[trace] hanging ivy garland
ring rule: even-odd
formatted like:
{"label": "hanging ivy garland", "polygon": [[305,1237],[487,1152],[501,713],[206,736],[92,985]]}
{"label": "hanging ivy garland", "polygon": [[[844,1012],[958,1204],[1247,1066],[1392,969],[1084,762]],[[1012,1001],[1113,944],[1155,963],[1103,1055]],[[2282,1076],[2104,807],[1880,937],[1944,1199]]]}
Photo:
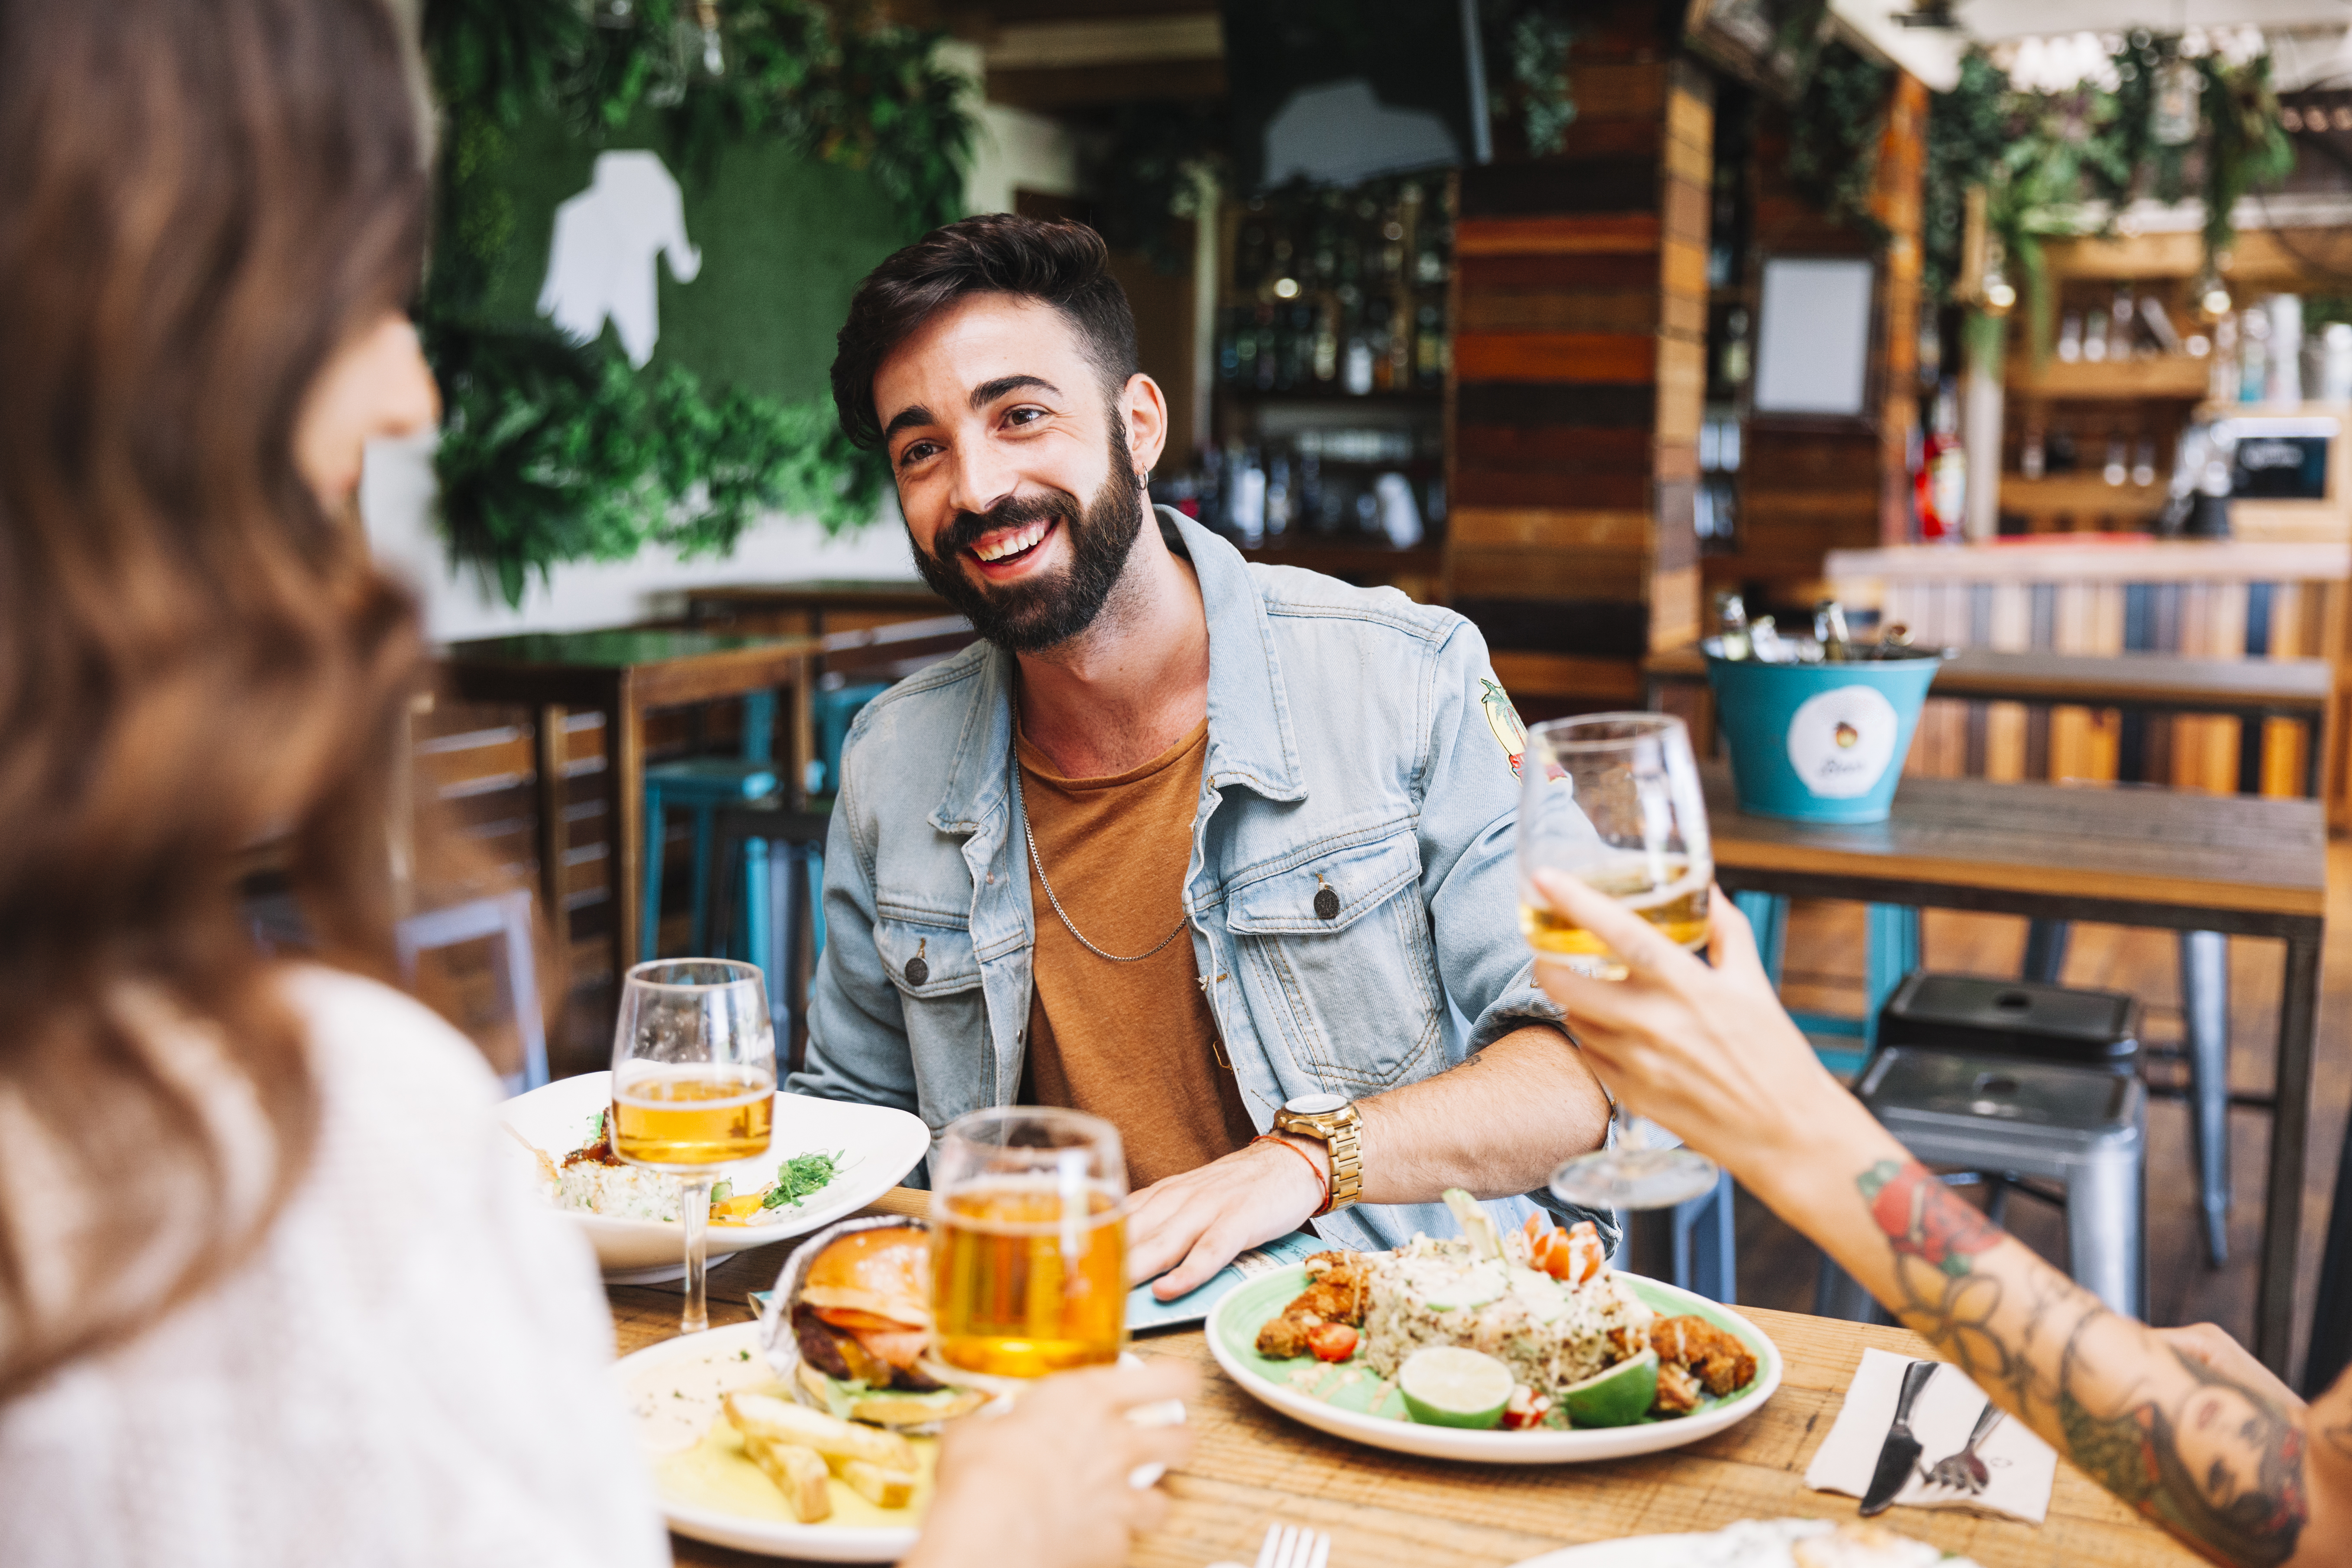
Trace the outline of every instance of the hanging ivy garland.
{"label": "hanging ivy garland", "polygon": [[[2061,92],[2020,89],[1981,48],[1965,54],[1955,89],[1933,96],[1927,124],[1923,220],[1923,272],[1927,300],[1941,300],[1958,276],[1967,189],[1987,187],[1989,222],[2021,281],[2035,353],[2046,355],[2053,332],[2054,300],[2042,250],[2050,239],[2110,232],[2126,205],[2144,197],[2176,203],[2193,192],[2203,199],[2206,266],[2218,270],[2234,240],[2233,207],[2250,189],[2282,179],[2293,164],[2265,54],[2235,62],[2216,52],[2185,58],[2180,38],[2139,30],[2126,37],[2108,63],[2105,84],[2090,81]],[[1889,73],[1834,41],[1827,47],[1793,115],[1790,172],[1826,209],[1876,236],[1866,205]],[[2193,109],[2168,139],[2158,134],[2159,100],[2169,81],[2193,98]]]}
{"label": "hanging ivy garland", "polygon": [[436,462],[443,527],[453,559],[484,572],[510,605],[563,562],[627,560],[651,543],[690,555],[730,552],[746,527],[771,510],[811,516],[835,534],[872,520],[888,481],[878,458],[849,445],[824,398],[793,405],[736,389],[712,390],[675,364],[637,373],[614,347],[577,343],[548,325],[492,321],[483,305],[516,222],[511,201],[490,176],[526,113],[553,111],[577,137],[594,142],[653,111],[688,178],[707,178],[725,144],[761,139],[869,174],[898,207],[908,238],[959,216],[975,126],[961,104],[967,83],[933,63],[940,34],[883,24],[864,5],[797,0],[429,0],[423,23],[426,54],[445,116],[436,245],[417,320],[444,396],[445,422]]}

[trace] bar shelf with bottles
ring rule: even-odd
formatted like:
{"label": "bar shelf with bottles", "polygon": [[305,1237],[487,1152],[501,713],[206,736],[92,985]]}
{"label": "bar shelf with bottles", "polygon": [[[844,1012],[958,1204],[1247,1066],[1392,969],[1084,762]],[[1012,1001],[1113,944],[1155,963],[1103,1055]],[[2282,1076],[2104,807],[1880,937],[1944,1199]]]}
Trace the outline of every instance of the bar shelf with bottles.
{"label": "bar shelf with bottles", "polygon": [[2055,340],[2046,359],[2035,353],[2021,316],[2013,328],[2004,376],[2009,390],[2000,500],[2002,532],[2146,531],[2166,524],[2179,532],[2189,508],[2174,505],[2177,464],[2195,455],[2181,441],[2194,405],[2208,395],[2218,370],[2215,328],[2201,310],[2209,292],[2189,279],[2079,280],[2061,287]]}
{"label": "bar shelf with bottles", "polygon": [[[2347,530],[2341,503],[2336,416],[2352,395],[2352,323],[2330,322],[2306,331],[2303,300],[2284,293],[2233,301],[2222,288],[2141,283],[2067,295],[2051,371],[2078,372],[2079,394],[2022,391],[2012,350],[2011,437],[2001,497],[2005,530],[2032,532],[2092,530],[2296,540],[2338,538]],[[2136,396],[2127,377],[2147,372]],[[2281,464],[2312,474],[2272,473]]]}
{"label": "bar shelf with bottles", "polygon": [[1451,226],[1443,176],[1389,178],[1346,190],[1283,190],[1225,209],[1210,440],[1185,478],[1194,512],[1260,559],[1286,558],[1364,583],[1390,582],[1422,597],[1434,593],[1440,571],[1437,541],[1446,511],[1443,410],[1450,344],[1447,298],[1451,269]]}

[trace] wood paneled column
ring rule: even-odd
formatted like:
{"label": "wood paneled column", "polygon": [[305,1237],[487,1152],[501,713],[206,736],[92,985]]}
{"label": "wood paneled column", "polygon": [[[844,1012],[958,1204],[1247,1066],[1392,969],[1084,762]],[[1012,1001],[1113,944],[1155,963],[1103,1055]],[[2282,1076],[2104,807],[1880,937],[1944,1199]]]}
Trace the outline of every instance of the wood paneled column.
{"label": "wood paneled column", "polygon": [[1689,641],[1699,630],[1699,584],[1693,521],[1704,379],[1707,198],[1712,147],[1712,83],[1701,68],[1677,58],[1644,7],[1625,7],[1579,38],[1570,66],[1578,114],[1561,154],[1464,169],[1458,187],[1454,358],[1447,407],[1452,496],[1446,563],[1449,601],[1482,626],[1506,683],[1532,715],[1635,699],[1642,654]]}

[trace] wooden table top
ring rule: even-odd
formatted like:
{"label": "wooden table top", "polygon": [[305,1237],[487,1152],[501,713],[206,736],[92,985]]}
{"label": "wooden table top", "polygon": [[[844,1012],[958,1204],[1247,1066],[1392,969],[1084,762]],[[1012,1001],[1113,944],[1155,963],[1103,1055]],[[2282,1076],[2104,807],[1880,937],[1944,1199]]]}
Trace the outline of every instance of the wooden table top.
{"label": "wooden table top", "polygon": [[1702,764],[1715,860],[1732,886],[1739,870],[1854,877],[1948,889],[2074,899],[2142,909],[2244,917],[2233,929],[2261,931],[2265,916],[2300,921],[2322,919],[2326,899],[2326,829],[2323,805],[2317,801],[2219,795],[2134,784],[2060,784],[1906,777],[1886,822],[1853,826],[1803,824],[1740,813],[1727,764]]}
{"label": "wooden table top", "polygon": [[[1854,1518],[1856,1500],[1806,1489],[1802,1473],[1829,1428],[1866,1346],[1932,1359],[1927,1342],[1907,1331],[1749,1308],[1741,1310],[1780,1346],[1786,1364],[1782,1386],[1759,1412],[1723,1433],[1663,1454],[1590,1465],[1485,1467],[1411,1458],[1356,1446],[1291,1423],[1247,1396],[1215,1367],[1197,1331],[1139,1337],[1137,1352],[1195,1363],[1202,1383],[1188,1414],[1201,1438],[1192,1458],[1164,1483],[1174,1502],[1164,1529],[1139,1541],[1129,1561],[1139,1568],[1192,1568],[1223,1560],[1251,1563],[1270,1521],[1312,1525],[1332,1534],[1331,1568],[1499,1568],[1564,1545],[1649,1533],[1711,1530],[1747,1517]],[[2039,1527],[1953,1511],[1898,1508],[1883,1519],[1892,1528],[1993,1568],[2090,1563],[2132,1568],[2200,1562],[2062,1460],[2046,1521]],[[618,1347],[625,1353],[675,1335],[679,1299],[674,1288],[611,1287]],[[773,1283],[790,1243],[740,1255],[711,1270],[710,1319],[715,1327],[751,1319],[744,1293]],[[779,1562],[674,1537],[671,1544],[680,1568],[750,1568]],[[925,1194],[893,1194],[892,1210],[920,1209]]]}
{"label": "wooden table top", "polygon": [[[1964,648],[1942,663],[1930,688],[1929,698],[2210,711],[2252,711],[2312,720],[2322,718],[2333,685],[2330,665],[2324,659],[2214,659],[2147,652],[2095,655]],[[1696,682],[1706,679],[1706,661],[1696,647],[1688,647],[1649,656],[1643,671],[1655,679]]]}
{"label": "wooden table top", "polygon": [[1822,574],[1832,584],[1875,579],[2017,582],[2198,583],[2340,581],[2352,570],[2352,549],[2342,543],[2273,542],[2236,540],[2200,541],[2072,534],[2034,536],[1965,546],[1919,545],[1828,552]]}

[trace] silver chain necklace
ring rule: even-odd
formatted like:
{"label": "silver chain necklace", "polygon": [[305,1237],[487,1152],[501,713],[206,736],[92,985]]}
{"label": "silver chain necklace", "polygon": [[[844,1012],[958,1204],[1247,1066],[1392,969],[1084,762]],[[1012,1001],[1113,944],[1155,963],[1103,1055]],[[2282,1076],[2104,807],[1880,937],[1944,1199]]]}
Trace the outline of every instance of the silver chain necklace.
{"label": "silver chain necklace", "polygon": [[1021,819],[1032,862],[1053,910],[1070,934],[1088,951],[1108,961],[1122,963],[1137,963],[1156,955],[1185,930],[1189,920],[1181,913],[1176,925],[1167,936],[1147,952],[1133,955],[1118,955],[1106,952],[1079,931],[1059,901],[1044,868],[1033,832],[1029,827],[1023,791],[1016,742],[1012,770],[1016,810]]}

